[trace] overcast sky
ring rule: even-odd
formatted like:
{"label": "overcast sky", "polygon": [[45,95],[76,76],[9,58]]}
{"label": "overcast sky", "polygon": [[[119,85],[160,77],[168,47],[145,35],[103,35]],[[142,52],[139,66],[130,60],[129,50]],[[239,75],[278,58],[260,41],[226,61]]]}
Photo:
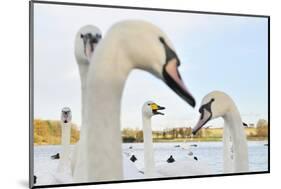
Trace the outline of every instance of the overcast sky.
{"label": "overcast sky", "polygon": [[[119,21],[130,19],[140,19],[148,21],[158,26],[166,33],[173,43],[181,62],[180,72],[185,83],[196,99],[197,105],[194,110],[182,100],[162,82],[150,74],[139,70],[134,70],[130,75],[127,81],[122,102],[122,127],[141,128],[141,107],[145,101],[152,100],[161,105],[166,107],[165,116],[153,116],[153,130],[170,127],[193,126],[199,116],[198,109],[202,98],[210,91],[219,90],[226,92],[234,99],[240,111],[244,122],[256,123],[259,118],[267,119],[268,106],[267,102],[268,98],[267,91],[268,87],[267,42],[267,19],[263,18],[229,16],[151,11],[72,6],[35,4],[34,13],[34,118],[49,119],[60,119],[60,114],[62,107],[67,106],[71,108],[74,122],[79,126],[81,121],[81,105],[80,100],[81,96],[79,72],[74,55],[74,37],[79,28],[85,25],[91,24],[99,27],[104,35],[113,24]],[[222,126],[222,119],[209,122],[209,125]]]}

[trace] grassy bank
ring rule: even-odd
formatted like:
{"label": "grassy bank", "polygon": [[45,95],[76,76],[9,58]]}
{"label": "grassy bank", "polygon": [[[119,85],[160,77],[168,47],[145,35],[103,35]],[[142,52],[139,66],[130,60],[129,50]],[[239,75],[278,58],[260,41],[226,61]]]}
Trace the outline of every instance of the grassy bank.
{"label": "grassy bank", "polygon": [[[54,120],[45,120],[38,119],[34,120],[34,144],[37,145],[50,145],[61,144],[61,126],[60,121]],[[71,127],[71,142],[72,144],[76,143],[79,139],[80,133],[75,124],[72,124]]]}

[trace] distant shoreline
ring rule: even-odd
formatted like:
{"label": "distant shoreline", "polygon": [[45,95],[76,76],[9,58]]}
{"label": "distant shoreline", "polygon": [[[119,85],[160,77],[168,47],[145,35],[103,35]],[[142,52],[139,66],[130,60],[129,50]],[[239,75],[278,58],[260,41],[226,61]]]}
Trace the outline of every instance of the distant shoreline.
{"label": "distant shoreline", "polygon": [[[153,142],[158,143],[175,143],[190,142],[188,143],[197,142],[221,142],[222,140],[222,138],[179,138],[177,139],[154,139]],[[268,140],[268,138],[266,137],[250,137],[246,139],[249,141],[263,141],[267,142]],[[61,145],[59,144],[47,144],[49,143],[41,144],[34,143],[34,146],[55,145]],[[144,143],[142,142],[123,142],[123,144],[130,143],[134,143],[136,144],[140,143]]]}
{"label": "distant shoreline", "polygon": [[[222,138],[209,138],[203,137],[205,138],[187,138],[171,139],[154,139],[153,142],[218,142],[222,141]],[[266,141],[269,139],[266,137],[250,137],[246,139],[249,141]]]}
{"label": "distant shoreline", "polygon": [[[164,142],[162,143],[169,142],[209,142],[222,141],[223,133],[223,128],[208,128],[210,127],[203,128],[194,136],[192,136],[192,127],[175,127],[173,128],[165,129],[158,131],[152,131],[152,135],[154,143]],[[61,124],[59,120],[46,120],[34,119],[34,145],[57,145],[61,144]],[[260,120],[255,126],[250,124],[250,126],[244,128],[245,133],[247,137],[248,141],[266,141],[268,138],[268,125],[266,120]],[[122,139],[123,143],[139,143],[143,142],[143,131],[139,129],[125,128],[122,131]],[[76,144],[80,137],[80,132],[75,124],[72,124],[71,129],[71,144]],[[107,134],[105,131],[105,138]]]}

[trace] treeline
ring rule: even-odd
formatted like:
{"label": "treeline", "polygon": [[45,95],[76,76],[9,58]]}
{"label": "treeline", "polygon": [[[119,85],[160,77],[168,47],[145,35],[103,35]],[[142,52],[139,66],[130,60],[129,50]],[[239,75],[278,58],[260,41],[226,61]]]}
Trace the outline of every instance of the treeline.
{"label": "treeline", "polygon": [[256,133],[250,133],[250,136],[257,137],[268,137],[268,122],[265,120],[264,119],[260,119],[257,123],[256,129]]}
{"label": "treeline", "polygon": [[[200,130],[196,135],[191,137],[192,133],[192,127],[180,127],[176,128],[164,129],[160,131],[153,131],[153,137],[154,141],[162,141],[185,140],[201,140],[212,141],[221,140],[223,132],[223,128],[217,128],[205,127]],[[34,122],[34,144],[61,144],[61,125],[60,121],[52,120],[47,120],[36,119]],[[266,139],[268,136],[268,124],[266,120],[260,119],[256,125],[250,124],[255,127],[245,127],[245,131],[248,139]],[[143,142],[143,131],[137,128],[136,129],[128,128],[124,128],[122,131],[122,136],[123,142]],[[80,132],[75,124],[72,124],[71,133],[71,143],[74,144],[79,140]]]}
{"label": "treeline", "polygon": [[[192,136],[192,128],[190,127],[178,127],[180,128],[175,128],[165,129],[161,131],[153,131],[153,137],[154,141],[177,140],[189,140],[187,139],[194,140],[192,139],[199,140],[221,140],[222,138],[223,132],[223,128],[217,128],[205,127],[199,130],[195,136]],[[245,132],[248,139],[264,139],[268,137],[268,124],[266,120],[262,119],[260,119],[256,125],[252,124],[251,125],[255,127],[245,127]],[[143,134],[142,130],[129,128],[126,128],[122,130],[122,135],[124,143],[125,142],[143,142]]]}
{"label": "treeline", "polygon": [[[61,125],[60,121],[47,120],[35,119],[33,123],[34,127],[34,144],[61,144]],[[75,124],[72,124],[71,127],[71,143],[76,143],[79,139],[80,133]]]}

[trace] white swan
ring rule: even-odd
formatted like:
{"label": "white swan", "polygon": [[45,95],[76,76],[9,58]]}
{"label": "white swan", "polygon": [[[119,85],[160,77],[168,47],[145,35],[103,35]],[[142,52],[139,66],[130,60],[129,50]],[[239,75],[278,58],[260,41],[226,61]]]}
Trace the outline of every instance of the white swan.
{"label": "white swan", "polygon": [[[80,75],[81,87],[81,97],[82,116],[84,113],[85,105],[86,85],[86,81],[89,67],[90,63],[90,59],[93,54],[95,49],[100,41],[102,35],[100,29],[95,26],[90,25],[86,25],[79,30],[76,35],[75,42],[75,55],[79,70]],[[139,179],[143,178],[143,174],[141,174],[134,164],[127,157],[123,157],[123,161],[124,177],[127,179]],[[75,166],[79,166],[76,164],[77,158],[79,155],[78,151],[77,146],[75,146],[73,154],[71,161],[71,165],[72,173],[74,172]],[[83,115],[82,118],[82,124],[80,125],[83,125]]]}
{"label": "white swan", "polygon": [[114,25],[96,48],[94,55],[92,56],[88,74],[85,114],[83,116],[84,123],[81,129],[81,136],[79,146],[79,155],[74,175],[75,181],[80,182],[106,181],[123,179],[121,142],[120,121],[120,106],[123,89],[127,78],[131,70],[135,68],[146,70],[162,80],[181,97],[192,106],[195,107],[195,100],[186,88],[181,78],[177,69],[180,62],[170,41],[164,33],[157,27],[149,23],[142,21],[124,21]]}
{"label": "white swan", "polygon": [[71,130],[71,126],[72,114],[70,108],[66,107],[65,106],[62,110],[61,115],[61,139],[62,151],[60,155],[60,158],[57,170],[58,172],[62,172],[69,166],[70,154],[70,148]]}
{"label": "white swan", "polygon": [[[75,45],[74,50],[76,61],[78,65],[81,84],[81,109],[82,109],[81,114],[82,116],[85,108],[86,82],[88,70],[89,70],[90,60],[95,50],[97,45],[101,39],[102,35],[100,29],[95,26],[91,25],[87,25],[80,28],[75,37]],[[83,116],[82,119],[82,124],[80,125],[83,125]]]}
{"label": "white swan", "polygon": [[[61,112],[61,141],[62,151],[53,156],[52,157],[52,161],[51,158],[49,163],[46,159],[46,161],[39,162],[36,166],[41,167],[42,165],[42,168],[37,168],[38,172],[36,174],[36,181],[37,179],[36,185],[44,185],[57,184],[70,183],[73,181],[70,170],[70,148],[71,130],[71,126],[72,114],[70,108],[66,107],[64,107]],[[48,166],[48,169],[44,170],[46,165]]]}
{"label": "white swan", "polygon": [[162,107],[151,101],[147,101],[142,107],[142,114],[143,130],[144,150],[144,173],[146,178],[160,177],[158,173],[157,175],[154,159],[153,142],[153,138],[151,124],[151,117],[155,115],[165,115],[157,110],[162,110],[166,108]]}
{"label": "white swan", "polygon": [[[83,116],[85,109],[85,105],[86,85],[86,81],[90,63],[90,59],[93,54],[95,50],[97,45],[101,39],[102,38],[102,34],[101,30],[97,27],[92,25],[88,25],[81,27],[78,31],[75,37],[75,41],[74,52],[77,64],[78,64],[79,73],[81,86],[81,127],[83,124]],[[78,150],[78,146],[79,140],[78,142],[74,148],[74,151],[72,155],[71,161],[71,165],[72,175],[77,164],[76,164],[78,156],[79,156]]]}
{"label": "white swan", "polygon": [[[74,48],[75,56],[78,66],[79,70],[81,85],[81,111],[83,115],[85,104],[85,92],[86,88],[85,85],[87,77],[88,68],[90,63],[89,60],[93,53],[95,49],[97,44],[101,38],[101,33],[100,29],[95,26],[87,25],[80,28],[75,37],[75,44]],[[56,168],[50,172],[42,173],[44,174],[38,173],[37,180],[38,180],[37,184],[41,185],[42,184],[56,184],[73,183],[73,172],[75,164],[77,159],[78,153],[77,144],[74,148],[74,152],[73,152],[70,160],[69,160],[70,148],[70,125],[66,126],[68,123],[65,124],[63,120],[65,115],[63,110],[61,118],[62,122],[62,130],[62,142],[63,150],[62,154],[56,154],[60,156],[60,159]],[[82,123],[83,125],[83,118]]]}
{"label": "white swan", "polygon": [[152,136],[151,117],[155,115],[165,115],[157,110],[164,110],[166,108],[162,107],[151,101],[149,101],[143,104],[142,111],[143,126],[144,144],[144,173],[146,178],[165,177],[191,176],[198,175],[205,175],[213,173],[209,170],[209,166],[203,163],[190,158],[183,159],[179,160],[176,157],[175,159],[170,156],[169,161],[156,166],[154,160],[153,145]]}
{"label": "white swan", "polygon": [[230,173],[247,172],[249,171],[248,158],[248,151],[246,135],[244,131],[244,127],[241,118],[240,114],[234,102],[231,97],[224,93],[219,91],[215,91],[206,95],[203,99],[199,111],[201,115],[199,121],[193,129],[193,134],[196,134],[197,131],[210,120],[221,116],[224,120],[224,140],[223,138],[224,146],[224,173]]}

